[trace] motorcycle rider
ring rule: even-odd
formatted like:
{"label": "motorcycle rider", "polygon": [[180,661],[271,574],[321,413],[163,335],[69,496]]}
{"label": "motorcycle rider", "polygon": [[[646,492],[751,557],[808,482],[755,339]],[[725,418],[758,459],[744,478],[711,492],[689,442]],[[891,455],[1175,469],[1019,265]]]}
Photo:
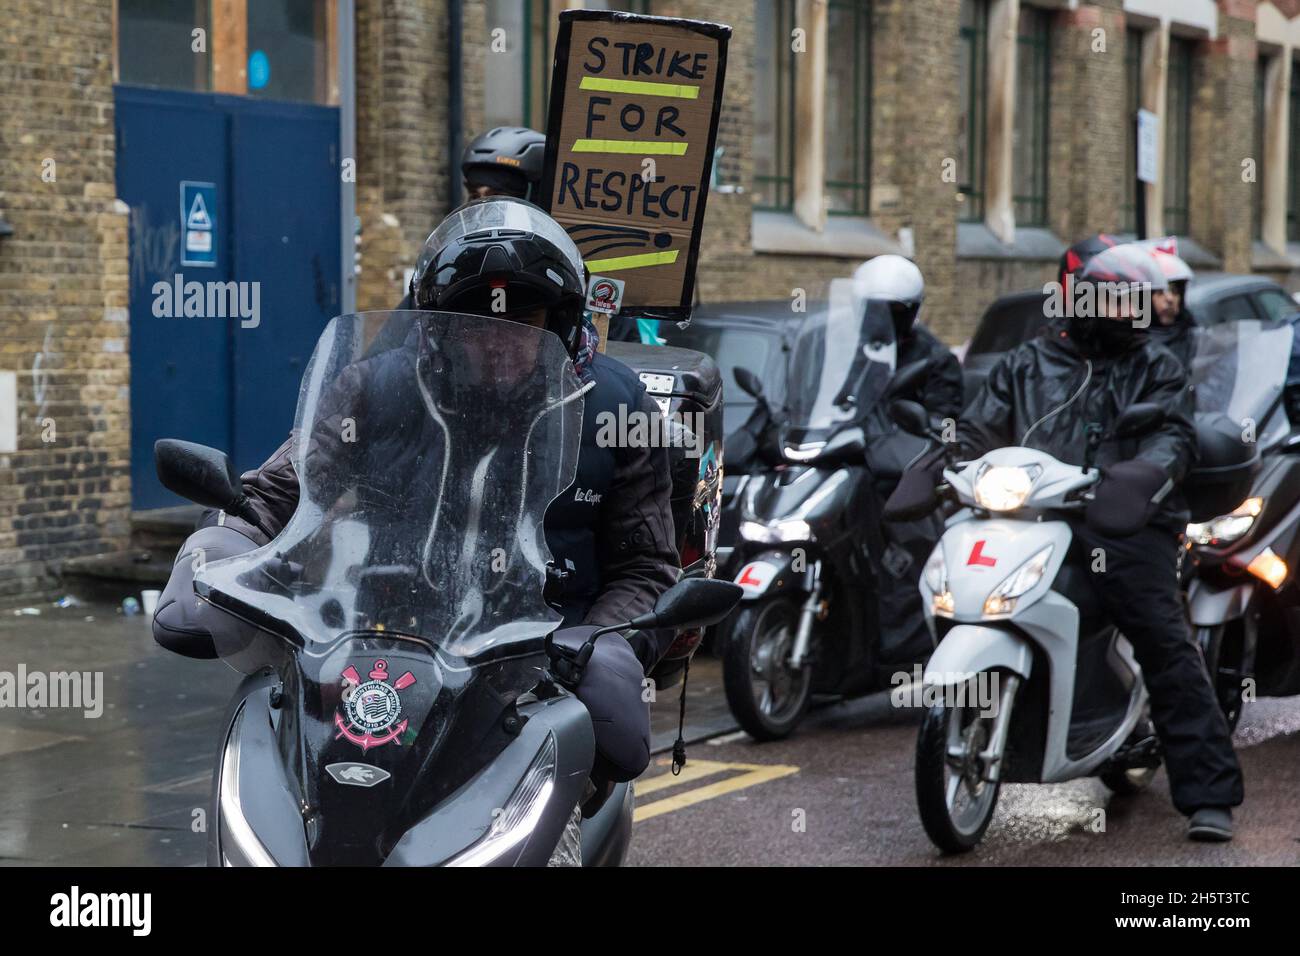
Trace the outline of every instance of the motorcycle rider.
{"label": "motorcycle rider", "polygon": [[[523,127],[495,127],[472,140],[464,151],[461,165],[466,196],[469,200],[496,196],[507,196],[536,202],[544,165],[546,136],[538,131]],[[658,336],[659,321],[619,314],[611,317],[607,340],[659,345],[665,344]],[[409,292],[397,307],[401,311],[412,307]]]}
{"label": "motorcycle rider", "polygon": [[523,127],[496,127],[480,135],[470,142],[464,151],[461,165],[467,199],[487,198],[491,196],[506,196],[534,201],[543,170],[546,138],[542,133]]}
{"label": "motorcycle rider", "polygon": [[[1233,836],[1231,809],[1243,800],[1242,778],[1225,719],[1216,701],[1202,660],[1191,637],[1176,579],[1179,537],[1189,517],[1179,486],[1195,455],[1194,404],[1184,368],[1170,352],[1148,341],[1149,309],[1142,296],[1166,288],[1165,276],[1149,251],[1129,243],[1097,253],[1082,269],[1076,292],[1091,283],[1099,309],[1074,309],[1047,334],[1034,338],[1007,354],[995,367],[961,419],[957,434],[962,459],[973,459],[994,448],[1017,444],[1040,449],[1067,463],[1082,464],[1088,426],[1107,428],[1125,408],[1142,401],[1160,405],[1167,416],[1160,429],[1138,440],[1103,442],[1096,458],[1103,475],[1082,521],[1074,522],[1076,547],[1098,586],[1094,588],[1107,613],[1132,644],[1150,695],[1152,719],[1163,747],[1174,805],[1189,818],[1188,837],[1197,840],[1226,841]],[[904,477],[886,512],[905,516],[934,505],[935,487],[943,468],[942,456],[932,452]],[[1106,295],[1107,283],[1140,283],[1137,295]]]}
{"label": "motorcycle rider", "polygon": [[917,361],[926,361],[929,371],[919,393],[908,397],[920,402],[932,415],[954,419],[960,414],[963,402],[963,382],[960,364],[949,348],[918,321],[925,294],[924,278],[919,268],[911,260],[899,255],[885,254],[864,262],[854,273],[854,293],[859,300],[881,300],[888,303],[894,326],[896,349],[896,368],[900,369]]}
{"label": "motorcycle rider", "polygon": [[1195,320],[1186,307],[1186,291],[1188,283],[1194,274],[1186,262],[1174,253],[1161,249],[1154,249],[1152,254],[1162,270],[1169,287],[1162,292],[1153,293],[1153,302],[1157,321],[1151,326],[1151,334],[1155,340],[1175,354],[1187,372],[1191,373],[1191,360],[1195,352]]}
{"label": "motorcycle rider", "polygon": [[[887,254],[866,261],[854,271],[854,296],[859,302],[883,301],[889,310],[895,338],[897,370],[923,360],[929,371],[913,394],[897,396],[919,401],[934,418],[956,421],[963,405],[963,384],[960,365],[950,349],[918,321],[924,300],[924,277],[913,261],[899,255]],[[881,665],[909,665],[927,657],[932,644],[922,616],[918,586],[921,568],[942,531],[942,521],[930,514],[915,521],[886,525],[874,521],[872,552],[877,558],[877,600]],[[878,474],[874,483],[879,509],[892,490],[895,479]]]}
{"label": "motorcycle rider", "polygon": [[[576,480],[547,510],[544,529],[557,573],[546,599],[563,615],[563,628],[553,638],[560,650],[576,651],[598,627],[619,624],[651,609],[659,595],[677,580],[679,565],[670,500],[671,484],[667,449],[652,442],[598,444],[599,422],[606,414],[621,422],[637,411],[653,426],[661,414],[632,370],[597,351],[594,329],[582,319],[584,286],[580,254],[561,226],[535,206],[515,198],[493,197],[466,203],[447,217],[425,242],[411,281],[410,296],[417,309],[465,313],[528,324],[555,333],[564,343],[587,390]],[[165,647],[191,657],[215,657],[203,604],[196,607],[192,595],[193,555],[202,548],[208,561],[264,545],[291,517],[298,503],[299,485],[292,458],[295,436],[291,436],[261,467],[242,475],[242,485],[262,529],[222,512],[210,513],[182,548],[155,617],[154,636]],[[671,632],[600,636],[575,692],[592,714],[597,746],[596,776],[605,783],[634,779],[649,761],[649,714],[642,681],[669,646]]]}

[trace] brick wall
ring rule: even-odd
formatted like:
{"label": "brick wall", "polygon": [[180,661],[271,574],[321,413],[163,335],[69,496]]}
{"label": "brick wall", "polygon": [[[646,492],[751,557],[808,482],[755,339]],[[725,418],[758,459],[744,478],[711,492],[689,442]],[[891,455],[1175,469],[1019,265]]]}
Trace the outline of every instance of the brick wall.
{"label": "brick wall", "polygon": [[[892,237],[905,227],[915,234],[916,258],[928,281],[925,321],[942,334],[955,335],[955,184],[942,182],[943,159],[951,154],[958,112],[951,92],[956,86],[956,34],[951,4],[945,0],[876,0],[873,9],[873,85],[872,184],[873,224]],[[754,253],[752,239],[753,0],[654,0],[653,14],[692,17],[732,24],[724,105],[718,141],[724,149],[725,181],[739,185],[741,192],[709,194],[698,280],[698,294],[702,302],[763,298],[788,298],[799,288],[811,298],[824,297],[830,279],[850,275],[862,257]],[[917,102],[927,103],[925,111],[913,108]]]}
{"label": "brick wall", "polygon": [[1091,232],[1119,230],[1120,210],[1125,198],[1127,128],[1131,120],[1127,107],[1126,30],[1120,0],[1110,0],[1103,4],[1082,5],[1074,11],[1059,11],[1052,24],[1048,191],[1049,225],[1056,236],[1070,242]]}
{"label": "brick wall", "polygon": [[1193,69],[1193,101],[1189,173],[1190,231],[1194,239],[1223,259],[1223,268],[1230,272],[1249,272],[1253,234],[1253,191],[1258,185],[1244,181],[1242,163],[1254,150],[1256,53],[1254,31],[1254,3],[1221,0],[1217,40],[1198,43]]}
{"label": "brick wall", "polygon": [[[965,339],[988,304],[999,295],[1040,285],[1054,275],[1054,260],[957,257],[956,184],[943,181],[943,162],[954,155],[959,116],[956,5],[952,0],[873,0],[871,223],[889,238],[911,230],[916,260],[927,279],[926,323],[951,344]],[[1095,231],[1117,231],[1125,195],[1127,106],[1123,0],[1084,0],[1073,10],[1059,10],[1053,19],[1048,172],[1049,229],[1066,244]],[[788,298],[799,288],[813,298],[824,296],[829,280],[850,274],[860,257],[757,252],[753,251],[752,146],[754,0],[652,0],[651,13],[723,21],[733,26],[719,144],[723,149],[724,181],[740,187],[738,192],[710,194],[697,285],[699,301],[714,302],[751,298]],[[1193,236],[1225,259],[1225,268],[1248,271],[1251,229],[1249,197],[1240,181],[1239,144],[1251,142],[1253,115],[1254,4],[1222,1],[1219,42],[1202,44],[1197,59],[1196,105],[1190,164]],[[491,64],[484,0],[465,0],[465,134],[474,135],[482,125],[482,77]],[[388,271],[401,273],[410,243],[405,223],[390,223],[385,254],[396,257]],[[369,206],[397,215],[388,201]]]}
{"label": "brick wall", "polygon": [[[421,244],[446,211],[450,187],[459,193],[460,185],[448,183],[446,144],[447,114],[447,0],[359,0],[357,7],[357,212],[362,224],[362,267],[357,296],[359,310],[392,308],[403,293],[403,271],[412,267]],[[471,0],[469,7],[482,6]]]}
{"label": "brick wall", "polygon": [[68,557],[124,548],[129,531],[129,369],[127,303],[127,211],[115,198],[111,4],[6,0],[0,31],[0,79],[6,107],[0,112],[0,214],[15,232],[0,243],[0,369],[18,372],[18,452],[0,454],[0,602],[37,600],[53,592],[58,563]]}

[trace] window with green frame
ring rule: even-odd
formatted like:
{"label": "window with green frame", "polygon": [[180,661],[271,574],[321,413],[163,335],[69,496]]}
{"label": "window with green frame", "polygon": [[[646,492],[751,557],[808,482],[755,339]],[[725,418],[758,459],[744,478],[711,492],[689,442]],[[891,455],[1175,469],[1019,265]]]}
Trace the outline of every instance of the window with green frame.
{"label": "window with green frame", "polygon": [[212,36],[212,14],[209,0],[181,3],[174,0],[119,0],[117,11],[118,56],[120,83],[203,92],[212,90],[210,54],[192,52],[192,30],[202,28],[208,36]]}
{"label": "window with green frame", "polygon": [[1168,59],[1166,92],[1164,158],[1164,232],[1182,236],[1188,234],[1189,186],[1189,162],[1193,60],[1193,41],[1171,36]]}
{"label": "window with green frame", "polygon": [[762,210],[789,211],[793,209],[794,191],[794,68],[790,37],[795,25],[795,0],[755,0],[755,12],[753,168],[754,208]]}
{"label": "window with green frame", "polygon": [[1144,36],[1142,31],[1130,27],[1125,34],[1126,113],[1125,165],[1124,181],[1125,185],[1124,201],[1121,208],[1120,225],[1121,231],[1135,233],[1137,228],[1136,219],[1136,117],[1141,105],[1141,49]]}
{"label": "window with green frame", "polygon": [[1019,15],[1016,63],[1016,94],[1014,114],[1012,165],[1014,215],[1017,226],[1041,226],[1047,223],[1047,181],[1050,69],[1050,28],[1053,12],[1022,5]]}
{"label": "window with green frame", "polygon": [[[529,82],[525,68],[528,52],[527,6],[517,0],[487,0],[485,21],[491,44],[485,56],[484,85],[485,129],[501,126],[525,125],[525,104],[528,99]],[[467,131],[469,136],[479,135],[480,130]]]}
{"label": "window with green frame", "polygon": [[980,221],[984,212],[984,138],[987,98],[986,65],[988,6],[987,0],[962,0],[959,24],[959,111],[956,150],[959,198],[962,204],[958,217],[964,221]]}
{"label": "window with green frame", "polygon": [[1287,242],[1300,241],[1300,73],[1299,64],[1292,62],[1289,96],[1289,121],[1287,207]]}
{"label": "window with green frame", "polygon": [[827,31],[828,42],[825,111],[826,148],[824,182],[828,213],[832,215],[868,215],[870,211],[871,129],[872,118],[871,35],[872,3],[868,0],[829,0]]}

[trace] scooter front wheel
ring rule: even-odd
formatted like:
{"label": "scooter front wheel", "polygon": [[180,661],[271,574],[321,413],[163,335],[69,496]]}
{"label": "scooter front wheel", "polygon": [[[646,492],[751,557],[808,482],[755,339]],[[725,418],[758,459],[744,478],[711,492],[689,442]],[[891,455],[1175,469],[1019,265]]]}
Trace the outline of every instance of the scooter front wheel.
{"label": "scooter front wheel", "polygon": [[766,741],[784,738],[792,732],[806,713],[811,695],[811,667],[807,664],[795,670],[788,664],[799,623],[800,607],[793,599],[782,597],[768,599],[745,605],[735,614],[726,633],[723,660],[724,691],[731,711],[743,729],[757,740]]}
{"label": "scooter front wheel", "polygon": [[1247,617],[1236,623],[1231,633],[1226,625],[1201,626],[1196,629],[1196,640],[1201,649],[1214,692],[1227,722],[1230,735],[1234,732],[1239,722],[1245,701],[1246,678],[1252,676],[1249,672],[1252,668],[1245,658],[1248,639],[1247,628],[1253,626],[1253,622]]}
{"label": "scooter front wheel", "polygon": [[947,853],[968,852],[980,842],[993,816],[1000,790],[1000,783],[985,780],[986,764],[983,755],[989,746],[995,718],[974,707],[936,704],[924,713],[918,737],[915,766],[915,784],[919,813],[926,833],[937,847]]}

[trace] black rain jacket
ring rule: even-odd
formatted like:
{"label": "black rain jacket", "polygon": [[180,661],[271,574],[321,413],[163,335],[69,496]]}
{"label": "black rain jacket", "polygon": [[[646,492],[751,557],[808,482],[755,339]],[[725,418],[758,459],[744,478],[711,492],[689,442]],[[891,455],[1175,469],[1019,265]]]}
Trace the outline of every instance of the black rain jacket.
{"label": "black rain jacket", "polygon": [[[974,459],[995,448],[1021,444],[1047,452],[1063,462],[1082,466],[1085,453],[1085,428],[1093,422],[1108,430],[1125,408],[1140,402],[1153,402],[1165,409],[1166,421],[1160,429],[1144,437],[1122,441],[1104,440],[1094,462],[1103,468],[1117,462],[1137,458],[1159,465],[1169,477],[1172,487],[1160,503],[1150,523],[1180,533],[1188,520],[1186,501],[1179,487],[1195,460],[1194,398],[1184,367],[1170,351],[1150,339],[1138,340],[1132,349],[1115,356],[1098,356],[1082,351],[1060,322],[1007,354],[996,364],[958,423],[958,438],[963,458]],[[1023,437],[1033,427],[1028,441]]]}

